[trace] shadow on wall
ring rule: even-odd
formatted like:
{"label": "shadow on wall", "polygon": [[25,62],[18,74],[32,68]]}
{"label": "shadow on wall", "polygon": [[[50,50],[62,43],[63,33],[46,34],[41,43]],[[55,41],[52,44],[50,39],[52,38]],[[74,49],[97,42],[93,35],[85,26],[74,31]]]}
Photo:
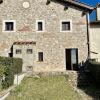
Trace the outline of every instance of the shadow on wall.
{"label": "shadow on wall", "polygon": [[3,3],[3,0],[0,0],[0,4]]}
{"label": "shadow on wall", "polygon": [[88,60],[87,60],[80,69],[78,74],[77,83],[77,87],[86,93],[89,97],[94,98],[91,100],[100,100],[100,85],[99,87],[96,83],[96,81],[91,74],[87,68],[88,64],[89,64]]}
{"label": "shadow on wall", "polygon": [[8,57],[13,57],[13,45],[10,49],[11,52],[8,54]]}

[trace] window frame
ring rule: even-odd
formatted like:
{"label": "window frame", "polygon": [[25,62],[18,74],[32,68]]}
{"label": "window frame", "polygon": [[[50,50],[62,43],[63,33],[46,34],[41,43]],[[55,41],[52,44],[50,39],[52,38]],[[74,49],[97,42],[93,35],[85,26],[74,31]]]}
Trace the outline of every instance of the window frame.
{"label": "window frame", "polygon": [[[45,30],[45,21],[43,20],[36,20],[36,32],[44,32]],[[43,27],[42,25],[42,27],[43,29],[39,31],[38,28],[38,22],[42,22]]]}
{"label": "window frame", "polygon": [[[33,49],[26,49],[26,54],[32,54],[33,54]],[[30,53],[29,52],[28,50],[32,50],[32,52]]]}
{"label": "window frame", "polygon": [[[68,19],[69,20],[61,20],[60,23],[60,32],[67,32],[72,32],[72,20]],[[70,30],[65,30],[63,31],[62,28],[62,22],[70,22]]]}
{"label": "window frame", "polygon": [[[22,49],[16,49],[15,50],[15,54],[18,55],[22,54],[22,51]],[[21,52],[19,53],[17,53],[17,50],[20,50]]]}
{"label": "window frame", "polygon": [[[42,52],[38,52],[38,60],[39,62],[43,62],[44,60],[44,53]],[[39,55],[42,54],[42,56]]]}
{"label": "window frame", "polygon": [[[16,20],[3,20],[3,30],[1,31],[6,32],[15,32],[16,30]],[[13,30],[9,31],[11,30],[6,30],[5,27],[6,23],[5,25],[6,22],[13,22]]]}

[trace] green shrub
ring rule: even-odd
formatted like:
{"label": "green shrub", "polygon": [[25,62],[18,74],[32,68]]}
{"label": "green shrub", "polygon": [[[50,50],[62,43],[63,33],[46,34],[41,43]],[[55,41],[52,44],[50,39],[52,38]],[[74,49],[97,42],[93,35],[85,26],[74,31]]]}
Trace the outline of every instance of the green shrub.
{"label": "green shrub", "polygon": [[10,71],[12,70],[6,69],[5,80],[2,81],[2,88],[5,89],[11,86],[12,84],[13,86],[14,77],[13,73]]}
{"label": "green shrub", "polygon": [[17,74],[22,72],[22,60],[17,58],[18,59],[13,59],[13,66],[12,66],[14,70],[13,69],[14,74]]}
{"label": "green shrub", "polygon": [[14,75],[22,72],[22,59],[18,58],[2,57],[0,57],[0,65],[5,66],[5,73],[4,71],[5,78],[2,82],[2,87],[5,88],[9,87],[9,86],[13,85],[14,77]]}
{"label": "green shrub", "polygon": [[4,66],[0,64],[0,78],[1,80],[4,75],[5,70],[5,66]]}
{"label": "green shrub", "polygon": [[0,64],[5,66],[9,68],[11,70],[13,70],[11,71],[15,74],[23,72],[22,71],[22,59],[18,58],[4,57],[0,57]]}

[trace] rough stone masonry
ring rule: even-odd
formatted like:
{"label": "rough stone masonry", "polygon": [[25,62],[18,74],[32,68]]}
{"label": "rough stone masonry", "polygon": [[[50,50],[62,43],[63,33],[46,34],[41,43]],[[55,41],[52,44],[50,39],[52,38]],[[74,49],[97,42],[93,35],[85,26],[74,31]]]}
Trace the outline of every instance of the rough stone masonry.
{"label": "rough stone masonry", "polygon": [[[72,5],[68,6],[68,9],[64,10],[64,7],[65,3],[63,2],[58,2],[54,1],[47,5],[47,0],[3,0],[3,3],[0,4],[0,56],[9,56],[9,53],[13,52],[13,57],[18,57],[23,59],[23,71],[27,71],[27,67],[32,70],[29,71],[40,72],[61,71],[66,71],[66,61],[65,50],[69,48],[77,48],[78,50],[78,64],[85,60],[87,60],[86,59],[88,55],[87,36],[87,28],[86,15],[82,16],[83,10],[80,8],[76,7]],[[70,31],[62,32],[61,29],[61,21],[69,21],[70,23],[71,30]],[[13,21],[14,27],[14,31],[6,31],[5,28],[5,22],[11,22],[9,21]],[[42,25],[43,24],[42,28],[44,28],[42,32],[37,31],[37,21],[43,21]],[[39,61],[38,59],[39,55],[38,54],[39,52],[43,52],[43,61]],[[21,50],[20,54],[16,54],[16,49],[21,49]],[[31,54],[27,54],[27,49],[32,49],[32,50]],[[19,42],[19,44],[14,44],[15,42]],[[29,42],[34,42],[33,44],[27,43]],[[10,49],[13,48],[12,50]]]}

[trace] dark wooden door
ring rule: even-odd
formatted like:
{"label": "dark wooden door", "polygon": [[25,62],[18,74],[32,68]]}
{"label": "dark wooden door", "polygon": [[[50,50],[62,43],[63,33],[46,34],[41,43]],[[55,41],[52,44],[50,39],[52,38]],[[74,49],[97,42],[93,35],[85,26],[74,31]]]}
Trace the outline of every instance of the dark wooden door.
{"label": "dark wooden door", "polygon": [[66,68],[67,70],[71,70],[72,69],[71,66],[71,49],[66,49]]}
{"label": "dark wooden door", "polygon": [[70,48],[72,49],[66,49],[65,55],[66,53],[65,57],[66,55],[66,70],[78,70],[78,49],[74,48]]}

